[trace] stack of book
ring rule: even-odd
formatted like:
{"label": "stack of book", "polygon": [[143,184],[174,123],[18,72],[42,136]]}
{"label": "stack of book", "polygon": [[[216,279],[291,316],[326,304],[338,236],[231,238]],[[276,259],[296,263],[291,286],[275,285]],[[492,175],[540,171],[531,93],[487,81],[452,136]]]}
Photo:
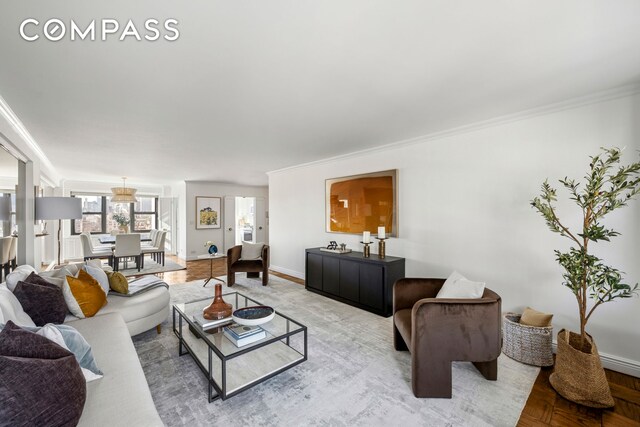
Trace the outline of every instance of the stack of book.
{"label": "stack of book", "polygon": [[233,320],[231,316],[222,319],[208,320],[203,317],[202,313],[197,313],[192,316],[194,322],[204,330],[206,330],[222,326],[227,325],[233,322]]}
{"label": "stack of book", "polygon": [[223,332],[226,337],[238,347],[240,347],[260,340],[266,337],[266,332],[259,326],[247,326],[235,324],[223,327]]}

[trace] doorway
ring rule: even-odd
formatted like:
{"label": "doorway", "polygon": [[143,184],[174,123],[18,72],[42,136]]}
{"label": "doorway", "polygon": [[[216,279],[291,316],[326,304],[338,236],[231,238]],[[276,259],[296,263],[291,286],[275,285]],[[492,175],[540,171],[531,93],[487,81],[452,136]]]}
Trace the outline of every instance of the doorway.
{"label": "doorway", "polygon": [[224,239],[225,245],[225,251],[234,246],[241,245],[243,241],[252,243],[265,242],[266,220],[265,199],[260,197],[224,196],[224,214],[223,218],[225,233]]}
{"label": "doorway", "polygon": [[235,197],[235,221],[236,226],[235,239],[235,245],[240,245],[245,242],[255,243],[255,227],[256,197]]}

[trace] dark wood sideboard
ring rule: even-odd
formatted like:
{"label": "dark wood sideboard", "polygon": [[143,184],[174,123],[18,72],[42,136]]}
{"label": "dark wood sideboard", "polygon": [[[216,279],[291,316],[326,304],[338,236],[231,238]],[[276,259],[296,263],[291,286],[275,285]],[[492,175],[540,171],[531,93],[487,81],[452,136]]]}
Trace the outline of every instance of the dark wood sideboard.
{"label": "dark wood sideboard", "polygon": [[372,254],[370,258],[364,258],[362,252],[353,252],[346,254],[339,254],[321,251],[320,248],[306,249],[306,259],[305,286],[307,290],[383,316],[388,317],[392,315],[392,295],[393,285],[396,280],[405,277],[405,258],[388,256],[383,259],[378,258],[377,254]]}

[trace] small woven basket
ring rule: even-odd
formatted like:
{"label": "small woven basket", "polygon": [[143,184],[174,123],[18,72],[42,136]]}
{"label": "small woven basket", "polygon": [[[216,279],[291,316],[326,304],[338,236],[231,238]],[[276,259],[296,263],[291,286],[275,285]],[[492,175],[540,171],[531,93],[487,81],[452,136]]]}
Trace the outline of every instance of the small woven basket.
{"label": "small woven basket", "polygon": [[552,348],[552,344],[553,330],[552,326],[546,327],[539,327],[523,325],[519,323],[521,315],[514,313],[506,313],[503,317],[503,353],[513,359],[529,365],[540,366],[550,366],[554,364]]}

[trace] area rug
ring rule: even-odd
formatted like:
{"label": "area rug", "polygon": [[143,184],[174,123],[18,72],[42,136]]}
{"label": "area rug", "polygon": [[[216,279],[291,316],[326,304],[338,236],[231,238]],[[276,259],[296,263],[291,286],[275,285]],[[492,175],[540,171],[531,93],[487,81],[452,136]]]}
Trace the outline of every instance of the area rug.
{"label": "area rug", "polygon": [[134,276],[161,273],[174,271],[185,270],[186,267],[174,262],[165,259],[165,265],[157,263],[149,258],[145,258],[144,263],[144,268],[139,271],[137,269],[135,266],[135,262],[129,262],[128,264],[129,268],[120,268],[119,271],[127,277]]}
{"label": "area rug", "polygon": [[[153,330],[134,337],[134,344],[138,353],[156,406],[166,426],[307,425],[364,426],[390,425],[467,426],[512,426],[516,424],[540,369],[519,363],[503,355],[499,358],[498,381],[486,381],[471,363],[457,362],[453,364],[453,399],[417,399],[412,395],[410,379],[411,362],[409,353],[394,351],[392,341],[392,319],[378,316],[306,291],[304,287],[272,275],[268,287],[262,287],[258,279],[239,278],[232,289],[247,294],[308,326],[308,360],[258,385],[224,401],[220,400],[208,403],[206,378],[189,355],[178,357],[178,340],[171,330],[170,321],[165,322],[160,336]],[[212,287],[202,288],[203,280],[170,286],[172,302],[184,302],[214,295]]]}

